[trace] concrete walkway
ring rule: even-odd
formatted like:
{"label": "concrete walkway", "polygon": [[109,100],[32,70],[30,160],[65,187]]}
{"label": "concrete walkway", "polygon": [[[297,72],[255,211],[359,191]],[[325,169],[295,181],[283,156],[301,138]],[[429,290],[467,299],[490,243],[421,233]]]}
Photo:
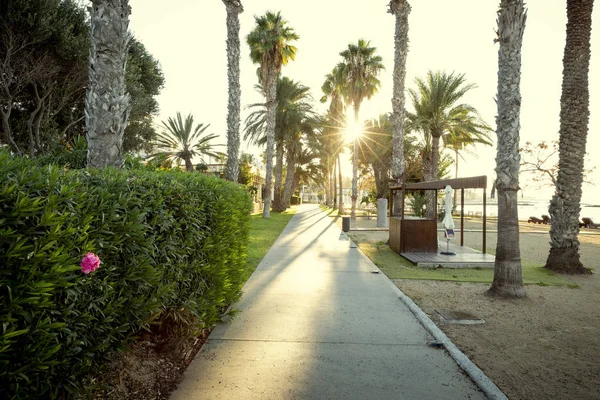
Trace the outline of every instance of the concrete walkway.
{"label": "concrete walkway", "polygon": [[315,205],[302,205],[245,286],[243,298],[236,306],[241,312],[232,323],[217,326],[186,372],[184,380],[171,399],[478,399],[484,399],[484,395],[462,371],[444,350],[431,348],[427,344],[432,338],[398,297],[384,275],[370,273],[376,268],[364,254],[352,246],[347,236]]}

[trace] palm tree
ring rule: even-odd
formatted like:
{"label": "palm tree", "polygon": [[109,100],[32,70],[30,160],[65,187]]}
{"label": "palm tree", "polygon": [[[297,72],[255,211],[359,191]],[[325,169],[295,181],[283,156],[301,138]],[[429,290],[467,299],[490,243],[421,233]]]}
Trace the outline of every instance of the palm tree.
{"label": "palm tree", "polygon": [[[285,211],[290,205],[290,202],[293,191],[293,183],[297,164],[306,164],[306,155],[304,141],[313,142],[316,136],[317,120],[313,114],[298,115],[300,118],[295,133],[286,137],[286,177],[282,199],[282,207]],[[316,152],[310,152],[311,161],[317,157]]]}
{"label": "palm tree", "polygon": [[205,125],[201,123],[194,128],[193,117],[190,113],[183,122],[181,114],[178,111],[176,119],[169,118],[168,123],[162,122],[166,131],[157,133],[154,145],[156,146],[156,152],[149,156],[148,159],[159,158],[174,159],[178,165],[183,159],[187,172],[193,172],[192,158],[199,156],[205,155],[217,158],[222,157],[222,153],[213,150],[214,145],[209,142],[218,137],[217,133],[204,135],[204,133],[210,125]]}
{"label": "palm tree", "polygon": [[239,14],[243,12],[243,7],[240,0],[223,0],[227,11],[227,49],[229,92],[227,126],[227,158],[226,175],[227,179],[237,183],[239,170],[238,161],[238,157],[240,141],[240,103],[241,95],[239,62],[240,60],[240,44],[239,33],[240,29]]}
{"label": "palm tree", "polygon": [[523,0],[501,0],[497,18],[498,27],[496,40],[500,43],[498,58],[497,127],[496,186],[498,194],[498,235],[493,282],[487,294],[504,297],[524,297],[526,293],[523,287],[519,240],[518,212],[517,205],[518,201],[520,158],[519,149],[520,109],[521,102],[520,87],[522,38],[525,29],[526,15]]}
{"label": "palm tree", "polygon": [[[274,199],[272,209],[278,211],[286,210],[281,201],[281,192],[283,176],[283,160],[285,149],[285,145],[289,142],[288,137],[294,136],[300,128],[303,119],[313,115],[310,92],[310,88],[303,85],[286,77],[278,78],[277,95],[278,101],[275,120],[275,135],[276,161],[274,171]],[[265,103],[255,103],[247,107],[256,109],[246,117],[246,125],[244,139],[259,145],[264,145],[267,139],[265,134],[267,122],[267,108]],[[263,93],[262,86],[257,85],[257,90]]]}
{"label": "palm tree", "polygon": [[[377,77],[384,68],[381,56],[375,55],[376,47],[369,47],[370,43],[360,38],[356,44],[349,44],[347,49],[340,53],[344,61],[338,65],[346,79],[345,89],[343,93],[347,103],[353,105],[354,111],[355,123],[359,125],[359,117],[360,105],[364,99],[370,99],[377,91],[381,84]],[[357,190],[358,168],[358,155],[356,146],[357,138],[354,142],[353,160],[352,201],[351,218],[356,219],[356,206],[358,194]]]}
{"label": "palm tree", "polygon": [[[442,136],[444,147],[454,151],[455,178],[458,178],[459,157],[462,157],[459,152],[464,151],[474,154],[472,151],[468,151],[469,145],[473,147],[478,144],[482,144],[491,147],[492,143],[489,133],[492,131],[491,127],[484,122],[477,116],[471,113],[465,111],[465,115],[456,119],[463,122],[453,125],[448,134]],[[453,203],[455,208],[457,203],[457,192],[455,189]]]}
{"label": "palm tree", "polygon": [[255,16],[256,26],[246,38],[251,50],[250,56],[253,62],[260,64],[259,73],[260,81],[265,93],[267,113],[266,136],[267,140],[265,190],[267,194],[264,200],[263,218],[269,218],[270,214],[273,158],[275,122],[277,103],[276,93],[277,89],[277,79],[283,65],[295,58],[296,47],[289,45],[291,41],[297,40],[299,36],[287,25],[287,21],[283,20],[279,12],[275,14],[269,11],[262,17]]}
{"label": "palm tree", "polygon": [[580,243],[578,239],[581,195],[584,175],[584,159],[589,119],[589,78],[590,46],[593,0],[567,0],[567,31],[563,62],[563,72],[559,140],[559,165],[556,188],[549,209],[552,220],[550,232],[550,250],[545,267],[558,272],[577,274],[587,274],[591,273],[580,261]]}
{"label": "palm tree", "polygon": [[[405,89],[406,61],[408,50],[408,32],[409,28],[408,21],[408,16],[411,10],[409,3],[405,0],[393,0],[388,4],[389,12],[395,16],[395,47],[394,58],[392,112],[392,143],[393,147],[392,168],[392,177],[396,185],[402,184],[404,175],[404,151],[403,146],[404,140],[405,100]],[[402,204],[399,200],[393,202],[398,208]]]}
{"label": "palm tree", "polygon": [[344,214],[343,201],[342,203],[343,195],[342,179],[341,164],[341,152],[344,140],[342,136],[342,128],[345,124],[345,105],[343,100],[344,92],[346,85],[346,78],[343,73],[343,69],[338,65],[333,69],[331,73],[327,74],[321,89],[324,94],[320,101],[323,103],[330,99],[330,104],[328,114],[330,122],[327,126],[334,139],[330,142],[334,147],[333,151],[334,155],[334,164],[337,157],[338,168],[339,191],[338,198],[338,215]]}
{"label": "palm tree", "polygon": [[[417,90],[410,89],[409,92],[415,112],[408,114],[409,123],[413,129],[422,131],[424,135],[429,136],[431,147],[426,149],[424,164],[425,169],[424,174],[425,180],[437,180],[440,149],[440,138],[444,135],[459,130],[467,134],[476,135],[480,133],[478,112],[475,108],[467,104],[456,104],[469,91],[477,86],[473,84],[467,84],[463,73],[459,75],[428,71],[426,81],[416,77]],[[435,193],[429,190],[426,194],[427,200],[427,214],[429,218],[433,218],[435,199]]]}
{"label": "palm tree", "polygon": [[380,115],[377,119],[372,119],[365,124],[367,127],[359,144],[359,161],[363,164],[371,166],[375,180],[377,198],[386,198],[390,180],[390,169],[393,168],[393,128],[389,113],[385,113]]}
{"label": "palm tree", "polygon": [[130,11],[129,0],[92,0],[90,9],[90,33],[91,39],[89,79],[85,102],[85,116],[88,145],[87,163],[90,168],[103,168],[107,166],[121,167],[123,160],[122,148],[124,131],[127,124],[131,108],[129,95],[125,94],[125,69],[128,47],[131,36],[128,30]]}

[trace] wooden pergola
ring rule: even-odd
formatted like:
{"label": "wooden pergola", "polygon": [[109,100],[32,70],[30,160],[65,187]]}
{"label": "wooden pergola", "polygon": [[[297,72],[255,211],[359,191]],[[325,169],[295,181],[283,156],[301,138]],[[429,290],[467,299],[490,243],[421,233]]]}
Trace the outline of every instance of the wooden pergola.
{"label": "wooden pergola", "polygon": [[[390,219],[393,220],[394,198],[395,192],[401,191],[401,210],[400,220],[398,224],[399,235],[402,235],[401,229],[403,229],[404,213],[404,202],[406,191],[429,190],[442,190],[449,184],[454,190],[461,189],[461,209],[460,218],[461,222],[460,233],[460,245],[464,247],[464,189],[483,189],[483,235],[482,252],[486,254],[486,202],[487,176],[477,176],[475,177],[461,178],[415,183],[408,183],[398,186],[390,187]],[[435,205],[434,209],[436,223],[437,225],[437,196],[435,196]],[[392,223],[390,223],[390,247],[392,244]],[[410,224],[405,225],[410,226]]]}

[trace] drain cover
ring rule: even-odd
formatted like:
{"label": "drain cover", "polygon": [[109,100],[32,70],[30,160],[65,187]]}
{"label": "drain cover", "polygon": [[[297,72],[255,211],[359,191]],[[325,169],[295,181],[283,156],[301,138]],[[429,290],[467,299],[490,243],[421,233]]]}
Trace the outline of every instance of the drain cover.
{"label": "drain cover", "polygon": [[481,319],[474,315],[470,313],[461,311],[453,310],[436,310],[436,313],[440,316],[440,320],[443,322],[453,324],[459,324],[468,325],[481,324],[485,323],[485,320]]}

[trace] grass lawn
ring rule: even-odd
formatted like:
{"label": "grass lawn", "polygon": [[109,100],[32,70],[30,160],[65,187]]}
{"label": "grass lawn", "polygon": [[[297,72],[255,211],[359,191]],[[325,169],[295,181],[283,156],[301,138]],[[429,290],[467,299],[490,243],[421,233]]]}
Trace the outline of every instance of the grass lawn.
{"label": "grass lawn", "polygon": [[[368,244],[370,243],[359,243],[358,246],[390,279],[413,279],[438,280],[464,282],[482,282],[491,283],[493,279],[493,269],[467,268],[461,269],[429,268],[417,267],[407,260],[394,252],[384,243]],[[563,277],[543,268],[541,264],[522,259],[523,277],[524,284],[535,284],[543,286],[550,285],[563,285],[572,286],[574,283]]]}
{"label": "grass lawn", "polygon": [[247,280],[252,274],[287,224],[293,215],[296,213],[297,207],[292,207],[282,213],[272,211],[269,219],[262,218],[262,213],[255,214],[251,216],[247,263],[245,270],[245,279]]}

